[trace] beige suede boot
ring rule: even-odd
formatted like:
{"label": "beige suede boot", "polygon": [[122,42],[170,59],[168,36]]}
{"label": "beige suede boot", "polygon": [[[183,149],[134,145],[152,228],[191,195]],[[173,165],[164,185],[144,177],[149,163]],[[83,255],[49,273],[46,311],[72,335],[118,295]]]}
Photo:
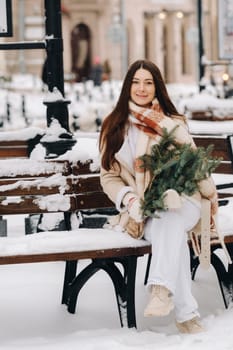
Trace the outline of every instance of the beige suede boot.
{"label": "beige suede boot", "polygon": [[146,307],[144,311],[144,315],[145,317],[154,316],[165,316],[169,314],[170,312],[174,307],[173,302],[171,298],[171,294],[169,290],[165,287],[160,285],[153,285],[151,288],[151,293],[149,302]]}
{"label": "beige suede boot", "polygon": [[191,334],[200,333],[205,331],[204,327],[202,326],[197,317],[195,317],[191,319],[181,323],[177,322],[176,321],[176,325],[178,329],[181,333]]}

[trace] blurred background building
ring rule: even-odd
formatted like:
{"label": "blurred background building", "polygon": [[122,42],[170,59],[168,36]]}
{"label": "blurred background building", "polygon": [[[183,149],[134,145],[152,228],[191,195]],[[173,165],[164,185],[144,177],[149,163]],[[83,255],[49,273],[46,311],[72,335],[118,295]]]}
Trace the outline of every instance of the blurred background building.
{"label": "blurred background building", "polygon": [[[218,72],[225,73],[229,66],[229,60],[219,59],[218,6],[218,0],[81,0],[62,0],[62,19],[64,54],[64,62],[65,80],[83,81],[89,78],[96,56],[107,69],[103,69],[103,78],[121,79],[125,73],[129,64],[133,61],[140,58],[147,58],[153,61],[160,67],[167,83],[188,82],[197,81],[199,76],[199,57],[200,49],[199,45],[198,16],[200,16],[200,2],[202,18],[201,22],[203,38],[204,53],[203,58],[208,67],[206,74],[210,76],[213,72],[214,67],[218,66]],[[8,41],[28,41],[41,40],[45,39],[44,20],[44,0],[12,0],[13,14],[13,38],[0,38],[1,42]],[[0,51],[0,75],[8,75],[18,73],[26,73],[41,75],[43,64],[46,58],[44,50],[25,50],[15,51]],[[232,6],[233,1],[228,1]],[[214,61],[214,64],[207,64]]]}

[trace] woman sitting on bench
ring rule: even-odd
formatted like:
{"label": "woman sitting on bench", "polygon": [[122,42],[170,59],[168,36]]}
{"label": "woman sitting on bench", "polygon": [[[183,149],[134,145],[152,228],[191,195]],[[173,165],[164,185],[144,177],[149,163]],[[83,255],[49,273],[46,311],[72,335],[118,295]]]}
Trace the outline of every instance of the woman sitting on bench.
{"label": "woman sitting on bench", "polygon": [[102,126],[100,138],[101,164],[101,183],[105,192],[115,204],[120,214],[112,225],[138,238],[144,237],[152,243],[152,258],[148,283],[150,292],[150,300],[144,311],[144,316],[165,316],[175,309],[176,325],[180,332],[187,333],[198,333],[204,330],[199,320],[198,305],[191,291],[191,281],[189,247],[187,241],[187,233],[199,222],[201,214],[201,196],[211,199],[211,215],[216,214],[218,206],[216,189],[212,178],[208,177],[201,191],[196,191],[192,197],[180,198],[176,191],[172,190],[168,191],[164,197],[167,210],[160,211],[158,217],[149,218],[145,219],[142,214],[141,203],[150,180],[150,173],[141,166],[140,157],[150,152],[151,146],[161,140],[161,130],[166,129],[168,133],[177,126],[174,136],[177,142],[194,145],[193,141],[187,129],[185,118],[179,114],[169,97],[160,71],[156,65],[146,60],[138,60],[131,65],[126,75],[119,98],[115,108],[105,119]]}

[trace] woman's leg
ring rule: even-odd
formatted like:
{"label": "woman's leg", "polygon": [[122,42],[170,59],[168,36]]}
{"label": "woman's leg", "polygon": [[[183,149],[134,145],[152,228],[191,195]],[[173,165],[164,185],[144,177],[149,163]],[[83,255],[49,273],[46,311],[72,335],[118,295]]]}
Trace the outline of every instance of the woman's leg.
{"label": "woman's leg", "polygon": [[186,240],[184,240],[181,248],[182,254],[179,265],[180,269],[176,281],[176,285],[173,296],[173,299],[175,307],[175,314],[177,322],[183,322],[191,319],[196,316],[199,316],[198,309],[198,305],[195,299],[192,294],[191,287],[191,282],[190,259],[190,253],[188,245]]}
{"label": "woman's leg", "polygon": [[159,212],[160,218],[154,218],[149,220],[145,228],[145,238],[152,242],[152,257],[148,282],[148,285],[160,285],[164,286],[172,292],[177,319],[180,322],[198,315],[197,311],[197,304],[191,292],[191,278],[190,265],[189,250],[187,242],[187,231],[191,229],[197,222],[200,217],[200,209],[188,200],[186,200],[180,209]]}

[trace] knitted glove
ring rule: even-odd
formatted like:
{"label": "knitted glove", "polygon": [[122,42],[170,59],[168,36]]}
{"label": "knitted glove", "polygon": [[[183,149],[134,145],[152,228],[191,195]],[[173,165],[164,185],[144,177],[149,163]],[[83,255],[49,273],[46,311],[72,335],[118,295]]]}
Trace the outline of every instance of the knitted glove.
{"label": "knitted glove", "polygon": [[168,189],[168,190],[164,192],[163,197],[163,202],[166,209],[177,209],[181,207],[181,200],[180,196],[176,191],[172,189]]}
{"label": "knitted glove", "polygon": [[123,201],[123,205],[127,207],[128,210],[128,207],[131,201],[135,198],[137,198],[137,197],[136,193],[132,192],[127,192],[123,198],[122,203]]}
{"label": "knitted glove", "polygon": [[140,202],[138,197],[137,194],[136,194],[132,192],[128,192],[124,197],[122,201],[124,205],[125,206],[126,206],[130,217],[134,219],[138,223],[143,221],[142,214],[140,207]]}
{"label": "knitted glove", "polygon": [[143,220],[141,208],[140,202],[138,197],[134,197],[129,201],[128,208],[129,216],[135,220],[138,223],[142,222]]}
{"label": "knitted glove", "polygon": [[215,184],[212,177],[208,177],[207,179],[201,180],[198,184],[199,190],[202,196],[210,200],[211,204],[211,214],[212,216],[216,214],[218,210],[218,196]]}
{"label": "knitted glove", "polygon": [[216,187],[212,178],[213,177],[209,177],[205,179],[198,182],[198,186],[201,193],[204,197],[209,199],[215,195],[216,193]]}

